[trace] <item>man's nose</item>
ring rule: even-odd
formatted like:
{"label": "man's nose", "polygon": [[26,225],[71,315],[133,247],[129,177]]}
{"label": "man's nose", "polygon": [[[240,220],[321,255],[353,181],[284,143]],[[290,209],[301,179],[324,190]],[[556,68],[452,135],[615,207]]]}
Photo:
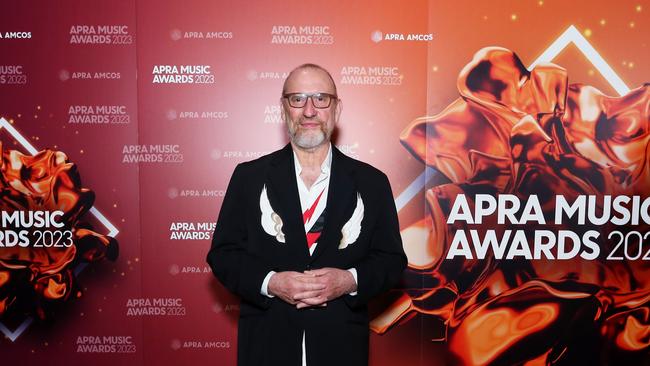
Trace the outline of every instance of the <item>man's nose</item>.
{"label": "man's nose", "polygon": [[312,97],[308,97],[308,98],[305,105],[303,109],[303,115],[306,117],[312,117],[316,116],[317,112],[316,108],[314,106]]}

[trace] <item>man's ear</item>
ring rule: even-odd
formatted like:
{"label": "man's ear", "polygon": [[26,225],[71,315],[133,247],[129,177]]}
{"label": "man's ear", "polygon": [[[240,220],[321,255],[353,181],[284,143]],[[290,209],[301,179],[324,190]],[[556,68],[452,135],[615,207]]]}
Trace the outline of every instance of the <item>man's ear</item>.
{"label": "man's ear", "polygon": [[287,121],[286,120],[287,117],[285,107],[285,103],[284,105],[285,98],[280,98],[279,103],[280,103],[281,113],[281,118],[282,122],[286,125]]}
{"label": "man's ear", "polygon": [[340,99],[338,99],[336,104],[335,111],[336,122],[338,123],[342,109],[342,100]]}

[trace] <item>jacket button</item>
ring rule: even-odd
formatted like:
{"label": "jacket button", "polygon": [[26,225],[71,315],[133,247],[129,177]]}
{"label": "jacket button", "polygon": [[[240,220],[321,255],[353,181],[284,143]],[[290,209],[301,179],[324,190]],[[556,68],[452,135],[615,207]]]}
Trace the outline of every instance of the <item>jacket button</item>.
{"label": "jacket button", "polygon": [[306,270],[311,270],[311,269],[310,265],[307,265],[306,268]]}

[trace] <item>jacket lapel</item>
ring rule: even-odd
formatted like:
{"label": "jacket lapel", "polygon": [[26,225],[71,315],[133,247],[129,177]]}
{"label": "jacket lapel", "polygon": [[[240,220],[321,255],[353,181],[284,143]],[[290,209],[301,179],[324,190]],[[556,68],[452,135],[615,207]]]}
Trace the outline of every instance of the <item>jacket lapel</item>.
{"label": "jacket lapel", "polygon": [[331,174],[329,186],[324,227],[315,250],[310,259],[310,264],[325,251],[337,249],[341,235],[341,229],[345,221],[350,217],[345,217],[350,208],[356,201],[354,193],[355,191],[355,185],[350,172],[345,164],[345,158],[339,150],[332,145],[332,159]]}
{"label": "jacket lapel", "polygon": [[271,163],[271,168],[268,173],[269,190],[270,192],[269,197],[272,207],[277,207],[278,213],[283,221],[283,225],[285,236],[287,237],[286,244],[290,246],[289,250],[299,255],[303,262],[307,262],[309,254],[302,216],[293,160],[293,155],[291,146],[289,143]]}

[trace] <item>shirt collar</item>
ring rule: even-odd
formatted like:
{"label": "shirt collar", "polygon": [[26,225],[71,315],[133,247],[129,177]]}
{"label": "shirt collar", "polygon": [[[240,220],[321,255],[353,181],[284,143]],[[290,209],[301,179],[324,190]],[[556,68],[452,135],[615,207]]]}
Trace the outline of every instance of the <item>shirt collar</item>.
{"label": "shirt collar", "polygon": [[[329,144],[328,153],[326,158],[321,165],[321,173],[324,174],[329,174],[331,168],[332,160],[332,146],[330,142]],[[301,176],[300,175],[302,171],[302,166],[301,166],[298,158],[296,152],[292,149],[294,159],[294,163],[295,171],[297,176]]]}

